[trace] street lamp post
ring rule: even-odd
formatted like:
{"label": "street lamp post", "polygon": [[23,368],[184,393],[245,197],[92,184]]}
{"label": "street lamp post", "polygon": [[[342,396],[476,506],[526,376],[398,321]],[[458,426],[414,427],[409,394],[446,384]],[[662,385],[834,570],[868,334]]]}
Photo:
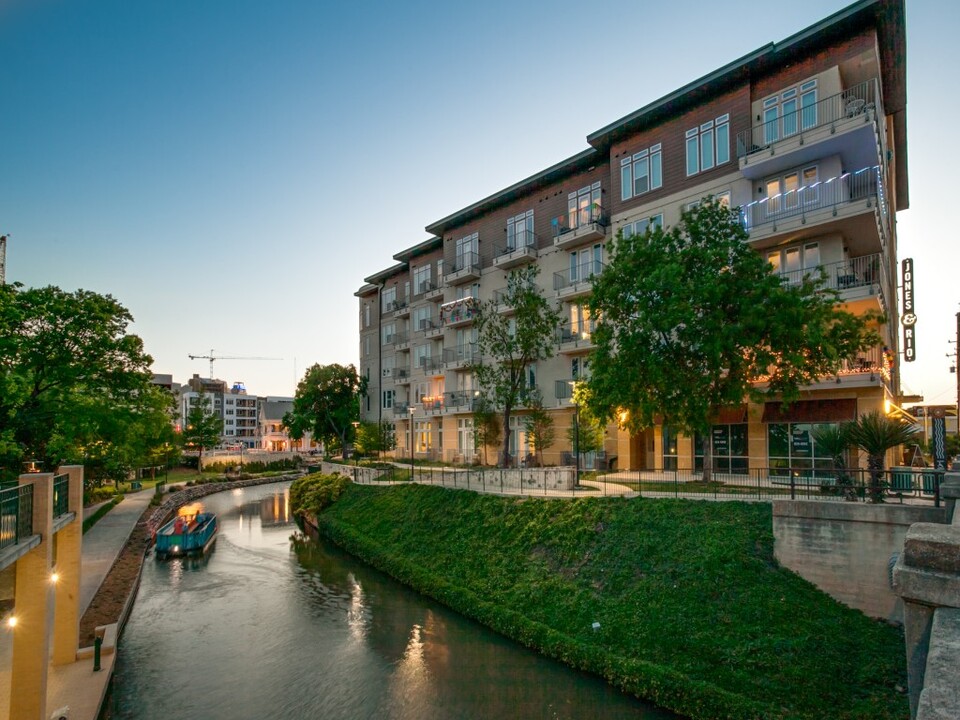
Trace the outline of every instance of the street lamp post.
{"label": "street lamp post", "polygon": [[360,424],[359,421],[354,421],[350,424],[352,424],[354,431],[354,435],[352,453],[355,465],[358,466],[357,451],[356,446],[357,436],[357,432]]}
{"label": "street lamp post", "polygon": [[580,485],[580,459],[579,436],[579,404],[575,395],[576,385],[576,381],[569,381],[572,389],[572,399],[575,411],[574,420],[574,443],[575,465],[575,488]]}
{"label": "street lamp post", "polygon": [[415,480],[414,471],[414,441],[413,418],[415,409],[412,405],[408,408],[409,414],[410,444],[410,449],[411,481]]}

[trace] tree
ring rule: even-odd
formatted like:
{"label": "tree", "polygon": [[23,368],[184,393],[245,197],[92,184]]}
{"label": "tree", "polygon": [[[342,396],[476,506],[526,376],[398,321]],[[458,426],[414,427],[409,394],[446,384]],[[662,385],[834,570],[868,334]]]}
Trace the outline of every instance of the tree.
{"label": "tree", "polygon": [[[553,356],[556,332],[561,325],[561,316],[545,299],[536,281],[539,269],[533,265],[513,272],[509,277],[505,298],[489,300],[478,307],[475,323],[478,331],[478,347],[481,360],[472,366],[483,395],[501,414],[502,429],[509,429],[512,412],[527,401],[533,387],[528,377],[529,368],[533,363]],[[509,432],[504,431],[499,463],[502,468],[510,464]],[[504,304],[513,309],[513,315],[507,316],[498,310]]]}
{"label": "tree", "polygon": [[553,445],[556,438],[556,433],[553,418],[544,408],[541,393],[532,393],[528,404],[530,411],[524,418],[524,427],[528,437],[532,443],[538,456],[539,465],[543,467],[543,450]]}
{"label": "tree", "polygon": [[573,392],[573,401],[576,408],[574,422],[567,430],[567,436],[572,448],[575,458],[584,454],[601,451],[604,447],[606,436],[606,423],[595,415],[591,409],[590,396],[590,387],[584,382],[576,382]]}
{"label": "tree", "polygon": [[82,290],[67,292],[55,287],[29,288],[16,284],[0,286],[0,468],[5,467],[7,476],[15,476],[24,458],[38,459],[47,469],[91,455],[103,454],[118,474],[137,454],[128,444],[137,438],[133,427],[143,424],[152,396],[149,367],[153,359],[144,352],[141,338],[126,331],[133,318],[113,297]]}
{"label": "tree", "polygon": [[339,444],[345,460],[348,443],[354,433],[353,422],[358,421],[360,416],[360,403],[366,392],[366,379],[359,376],[353,365],[343,366],[339,364],[324,365],[314,364],[306,372],[298,384],[295,396],[293,410],[284,416],[283,423],[289,430],[292,438],[301,439],[306,430],[311,430],[314,438],[328,444]]}
{"label": "tree", "polygon": [[361,422],[357,428],[355,445],[358,451],[364,454],[387,452],[396,448],[396,437],[393,423],[382,421],[378,423],[372,422]]}
{"label": "tree", "polygon": [[198,470],[202,470],[202,456],[204,449],[208,449],[218,444],[222,438],[223,428],[223,419],[213,411],[210,397],[202,392],[196,397],[197,403],[189,409],[186,419],[186,425],[183,430],[183,442],[186,447],[199,450],[198,463]]}
{"label": "tree", "polygon": [[483,449],[483,465],[487,464],[486,450],[488,446],[494,446],[500,441],[501,433],[501,428],[499,416],[482,395],[476,401],[473,413],[473,433],[475,449]]}
{"label": "tree", "polygon": [[860,416],[856,421],[845,424],[844,430],[851,443],[857,446],[867,453],[870,478],[868,493],[872,502],[877,503],[883,502],[883,483],[882,478],[885,465],[885,454],[889,449],[916,441],[918,434],[917,428],[900,418],[893,418],[875,410]]}
{"label": "tree", "polygon": [[699,430],[709,438],[710,419],[720,408],[777,395],[785,404],[799,399],[800,389],[835,371],[843,360],[880,342],[870,325],[877,316],[856,316],[838,308],[837,293],[824,288],[825,275],[807,276],[797,283],[785,284],[763,257],[751,248],[737,211],[709,198],[694,209],[683,213],[679,224],[671,228],[654,227],[641,234],[625,238],[620,232],[611,244],[610,261],[602,274],[595,278],[588,306],[597,323],[593,338],[595,349],[591,365],[591,409],[602,419],[625,418],[625,426],[635,431],[662,422],[690,434]]}

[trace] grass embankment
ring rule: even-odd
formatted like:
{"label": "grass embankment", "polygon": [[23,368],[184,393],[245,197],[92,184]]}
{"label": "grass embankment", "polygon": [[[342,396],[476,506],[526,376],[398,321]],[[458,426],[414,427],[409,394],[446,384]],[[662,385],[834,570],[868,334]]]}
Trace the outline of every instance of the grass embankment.
{"label": "grass embankment", "polygon": [[317,514],[320,531],[357,556],[466,615],[548,655],[603,676],[627,691],[692,718],[908,718],[907,699],[896,687],[906,685],[902,633],[842,605],[774,562],[770,505],[760,504],[605,498],[550,500],[505,498],[417,485],[386,487],[348,485],[335,503]]}

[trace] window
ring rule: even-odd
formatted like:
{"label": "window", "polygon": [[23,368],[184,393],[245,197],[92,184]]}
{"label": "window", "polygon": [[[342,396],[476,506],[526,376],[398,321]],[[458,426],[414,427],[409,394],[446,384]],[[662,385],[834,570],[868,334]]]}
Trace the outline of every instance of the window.
{"label": "window", "polygon": [[533,209],[513,217],[509,218],[507,222],[507,249],[510,250],[534,244],[534,224]]}
{"label": "window", "polygon": [[381,368],[381,377],[390,377],[393,375],[393,371],[395,367],[395,355],[391,355],[383,358]]}
{"label": "window", "polygon": [[817,448],[814,436],[816,429],[822,425],[807,423],[770,423],[768,427],[768,453],[771,470],[770,475],[785,476],[793,475],[799,478],[833,477],[833,459],[824,451]]}
{"label": "window", "polygon": [[383,313],[390,312],[394,309],[394,304],[396,300],[396,287],[385,288],[381,294],[382,311]]}
{"label": "window", "polygon": [[427,421],[417,421],[414,423],[415,429],[415,448],[417,452],[425,453],[430,451],[431,447],[431,422]]}
{"label": "window", "polygon": [[381,345],[387,345],[392,344],[394,335],[396,334],[396,328],[395,323],[389,323],[382,326],[381,331]]}
{"label": "window", "polygon": [[456,247],[456,256],[454,272],[479,262],[478,255],[478,232],[457,240]]}
{"label": "window", "polygon": [[364,326],[369,328],[370,324],[370,304],[365,302],[364,307]]}
{"label": "window", "polygon": [[[731,195],[729,191],[724,191],[713,196],[713,198],[723,206],[729,209],[731,201]],[[684,204],[684,211],[690,211],[700,206],[703,200],[699,200]]]}
{"label": "window", "polygon": [[762,100],[763,138],[765,144],[770,144],[782,138],[790,137],[799,131],[814,128],[817,124],[817,79],[811,79]]}
{"label": "window", "polygon": [[420,295],[432,290],[431,275],[431,266],[428,264],[423,266],[419,267],[414,270],[413,283],[415,294]]}
{"label": "window", "polygon": [[480,286],[479,283],[474,283],[470,285],[458,286],[456,290],[456,299],[461,300],[465,298],[473,298],[478,301],[480,296],[479,290]]}
{"label": "window", "polygon": [[638,220],[634,222],[625,224],[622,229],[623,237],[627,238],[633,235],[643,235],[648,229],[663,228],[663,214],[658,214]]}
{"label": "window", "polygon": [[574,229],[593,222],[597,222],[600,218],[601,183],[598,181],[594,183],[568,195],[568,228]]}
{"label": "window", "polygon": [[581,281],[600,273],[602,265],[602,244],[596,244],[591,248],[578,251],[573,251],[569,253],[570,259],[570,282],[576,282]]}
{"label": "window", "polygon": [[576,339],[588,339],[593,331],[594,325],[590,316],[590,311],[588,307],[577,304],[571,304],[570,309],[570,331],[572,336]]}
{"label": "window", "polygon": [[587,358],[576,357],[571,360],[571,377],[575,380],[585,380],[589,378],[589,359]]}
{"label": "window", "polygon": [[657,144],[649,148],[621,160],[621,181],[622,199],[626,200],[662,186],[662,162],[661,145]]}
{"label": "window", "polygon": [[424,367],[431,357],[431,345],[429,344],[419,345],[414,348],[414,367]]}
{"label": "window", "polygon": [[677,470],[678,466],[678,432],[674,429],[664,425],[662,432],[663,470]]}
{"label": "window", "polygon": [[[715,425],[711,427],[712,445],[713,470],[718,472],[733,473],[747,473],[749,469],[749,464],[747,438],[748,425],[744,423]],[[699,471],[703,470],[706,451],[706,436],[697,431],[695,435],[695,470]]]}
{"label": "window", "polygon": [[364,337],[364,356],[370,356],[370,336],[368,335]]}
{"label": "window", "polygon": [[815,165],[799,170],[792,170],[776,177],[767,179],[764,184],[766,194],[765,211],[768,216],[780,214],[791,214],[802,206],[816,202],[819,196],[818,169]]}
{"label": "window", "polygon": [[457,422],[457,448],[459,453],[463,455],[472,454],[474,450],[473,418],[459,418]]}
{"label": "window", "polygon": [[785,283],[794,284],[800,283],[804,275],[814,273],[820,264],[820,252],[818,243],[807,243],[802,246],[798,245],[768,252],[766,258],[773,268],[773,272],[780,275]]}
{"label": "window", "polygon": [[688,177],[728,162],[730,157],[729,113],[707,122],[686,132],[686,173]]}
{"label": "window", "polygon": [[425,331],[431,327],[431,311],[429,307],[424,306],[415,309],[413,313],[413,327],[415,331]]}
{"label": "window", "polygon": [[395,390],[384,390],[382,393],[382,409],[389,409],[393,407],[394,395]]}

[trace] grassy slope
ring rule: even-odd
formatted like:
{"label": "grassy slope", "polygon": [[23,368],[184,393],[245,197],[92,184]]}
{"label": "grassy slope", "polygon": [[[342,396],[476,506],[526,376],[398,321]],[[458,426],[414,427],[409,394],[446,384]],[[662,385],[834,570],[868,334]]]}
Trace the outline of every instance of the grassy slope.
{"label": "grassy slope", "polygon": [[[323,529],[351,550],[424,591],[522,641],[580,667],[587,667],[662,705],[696,717],[908,718],[906,698],[893,688],[905,684],[905,662],[901,632],[844,607],[773,561],[770,507],[766,504],[588,498],[575,501],[517,500],[421,486],[353,487],[319,518]],[[506,617],[513,611],[525,619]]]}

